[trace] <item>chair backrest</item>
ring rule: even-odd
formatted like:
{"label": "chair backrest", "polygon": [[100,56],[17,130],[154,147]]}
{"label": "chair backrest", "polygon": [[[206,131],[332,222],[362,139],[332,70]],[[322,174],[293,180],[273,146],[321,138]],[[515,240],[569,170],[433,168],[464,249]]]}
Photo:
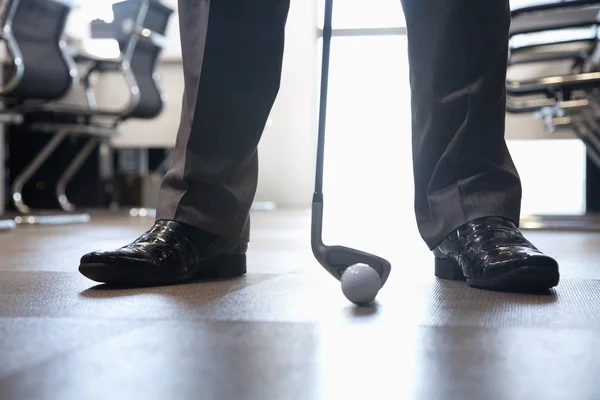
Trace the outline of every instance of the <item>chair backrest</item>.
{"label": "chair backrest", "polygon": [[128,116],[136,118],[153,118],[160,114],[164,106],[163,96],[156,78],[156,70],[157,62],[164,45],[161,41],[164,37],[169,20],[172,14],[173,10],[154,0],[129,0],[113,4],[114,23],[117,28],[115,34],[125,61],[129,63],[131,70],[136,82],[139,95],[139,100]]}
{"label": "chair backrest", "polygon": [[[32,99],[41,100],[55,100],[64,96],[72,86],[76,75],[74,65],[70,63],[62,42],[62,38],[66,22],[72,7],[68,0],[8,0],[7,9],[3,16],[2,27],[9,30],[10,34],[6,39],[15,43],[19,51],[23,69],[21,78],[11,92],[4,95],[9,98],[20,101]],[[7,72],[8,76],[3,79],[4,83],[16,72],[16,68],[9,68]]]}
{"label": "chair backrest", "polygon": [[165,35],[168,23],[173,10],[156,0],[126,0],[117,2],[112,5],[114,19],[112,23],[117,26],[115,34],[121,46],[126,47],[129,41],[131,31],[136,24],[153,32],[161,35]]}

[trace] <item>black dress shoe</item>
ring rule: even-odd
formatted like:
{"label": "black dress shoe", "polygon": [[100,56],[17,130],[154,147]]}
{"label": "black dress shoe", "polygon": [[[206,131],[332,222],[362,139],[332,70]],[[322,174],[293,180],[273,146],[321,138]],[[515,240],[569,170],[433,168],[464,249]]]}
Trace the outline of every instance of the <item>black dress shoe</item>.
{"label": "black dress shoe", "polygon": [[507,219],[496,217],[487,217],[472,221],[462,226],[447,236],[441,244],[432,251],[435,257],[435,275],[440,278],[454,280],[466,280],[470,286],[483,289],[506,291],[542,291],[556,286],[559,281],[559,271],[557,262],[552,258],[545,255],[525,238],[515,224]]}
{"label": "black dress shoe", "polygon": [[193,280],[234,277],[246,274],[246,257],[247,243],[240,243],[221,238],[197,228],[173,221],[162,220],[155,223],[153,227],[129,245],[116,250],[95,252],[84,255],[81,259],[79,270],[84,276],[98,282],[121,285],[160,285],[181,283]]}

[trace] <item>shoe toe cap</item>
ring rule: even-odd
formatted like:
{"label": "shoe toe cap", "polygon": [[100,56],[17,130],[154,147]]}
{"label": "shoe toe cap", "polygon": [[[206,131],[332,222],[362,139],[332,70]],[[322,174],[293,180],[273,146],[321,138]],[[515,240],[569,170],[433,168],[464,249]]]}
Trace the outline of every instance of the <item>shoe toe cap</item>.
{"label": "shoe toe cap", "polygon": [[527,257],[524,257],[521,263],[522,265],[527,266],[545,267],[552,268],[558,268],[558,264],[555,259],[540,252],[538,252],[529,254]]}
{"label": "shoe toe cap", "polygon": [[104,261],[104,254],[105,252],[98,251],[94,251],[86,254],[81,257],[80,262],[82,264],[99,263]]}
{"label": "shoe toe cap", "polygon": [[96,251],[88,253],[82,256],[80,260],[80,264],[113,264],[117,262],[122,263],[126,261],[133,261],[133,259],[139,258],[139,254],[129,254],[130,252],[125,251],[122,249],[118,250],[106,251]]}

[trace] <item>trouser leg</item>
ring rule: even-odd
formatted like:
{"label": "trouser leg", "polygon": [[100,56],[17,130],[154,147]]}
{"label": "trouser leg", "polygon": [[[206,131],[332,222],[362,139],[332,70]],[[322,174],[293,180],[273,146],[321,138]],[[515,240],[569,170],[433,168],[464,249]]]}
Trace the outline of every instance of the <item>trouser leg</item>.
{"label": "trouser leg", "polygon": [[180,124],[174,152],[173,163],[162,182],[156,219],[168,219],[189,224],[226,238],[248,240],[248,214],[255,195],[258,170],[257,146],[279,89],[284,45],[284,32],[290,0],[179,0],[180,35],[181,39],[185,85]]}
{"label": "trouser leg", "polygon": [[412,101],[412,143],[415,190],[415,213],[420,233],[430,249],[434,248],[452,231],[467,222],[480,217],[491,216],[506,217],[518,224],[521,204],[521,182],[505,142],[505,88],[510,20],[509,0],[402,0],[407,23]]}

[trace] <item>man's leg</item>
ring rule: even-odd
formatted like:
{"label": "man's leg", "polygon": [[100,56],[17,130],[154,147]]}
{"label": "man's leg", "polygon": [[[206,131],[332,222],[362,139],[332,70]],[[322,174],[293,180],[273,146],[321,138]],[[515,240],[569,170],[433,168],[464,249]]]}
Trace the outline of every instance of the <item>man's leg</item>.
{"label": "man's leg", "polygon": [[408,28],[413,110],[413,155],[415,190],[415,209],[420,233],[431,250],[453,230],[467,222],[480,217],[494,215],[506,217],[518,224],[521,196],[520,180],[507,148],[504,137],[505,117],[505,80],[507,64],[508,31],[510,22],[509,0],[479,1],[475,0],[403,0]]}
{"label": "man's leg", "polygon": [[245,254],[249,237],[249,211],[255,195],[258,170],[257,146],[279,89],[284,45],[284,33],[290,0],[263,0],[256,2],[241,0],[179,0],[179,13],[185,87],[180,124],[175,147],[174,161],[161,185],[156,225],[132,243],[117,250],[90,253],[82,257],[79,269],[82,274],[95,281],[117,284],[162,284],[183,282],[198,278],[229,277],[241,275],[246,271]]}
{"label": "man's leg", "polygon": [[182,115],[174,155],[174,161],[162,184],[157,212],[157,219],[175,220],[201,228],[217,235],[235,240],[239,239],[255,194],[258,170],[257,146],[279,88],[284,44],[284,30],[290,0],[262,0],[258,2],[239,0],[179,0],[179,10],[185,85]]}
{"label": "man's leg", "polygon": [[[554,260],[542,254],[523,238],[518,230],[521,196],[521,183],[505,142],[505,88],[510,20],[509,0],[402,0],[407,23],[412,97],[413,153],[415,192],[415,212],[420,233],[429,248],[435,252],[438,277],[462,278],[465,274],[475,286],[494,288],[507,285],[507,274],[520,275],[520,267],[530,268],[526,271],[536,284],[539,275],[545,277],[540,286],[552,286],[558,282],[558,269]],[[511,284],[522,278],[512,278]]]}

